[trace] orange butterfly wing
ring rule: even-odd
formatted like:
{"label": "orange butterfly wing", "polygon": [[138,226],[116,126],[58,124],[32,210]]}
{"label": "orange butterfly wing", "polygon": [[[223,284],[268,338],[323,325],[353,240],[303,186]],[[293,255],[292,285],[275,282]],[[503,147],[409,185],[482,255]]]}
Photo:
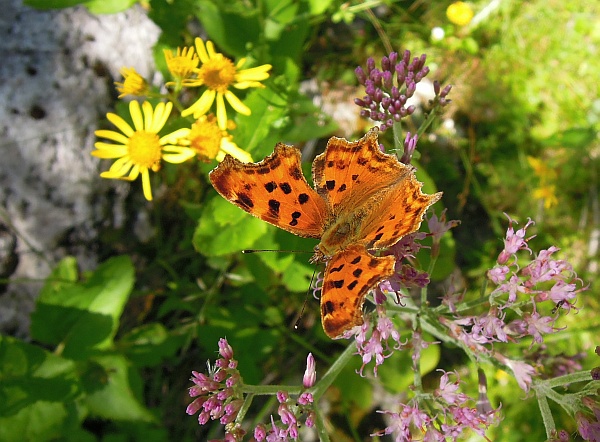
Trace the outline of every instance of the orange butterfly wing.
{"label": "orange butterfly wing", "polygon": [[328,336],[333,339],[341,337],[344,332],[356,326],[363,324],[363,314],[362,307],[366,296],[373,287],[385,279],[394,274],[395,260],[394,256],[376,257],[367,252],[366,248],[361,245],[353,245],[336,254],[327,262],[321,296],[321,313],[323,329]]}
{"label": "orange butterfly wing", "polygon": [[339,338],[345,331],[363,323],[362,306],[367,293],[383,280],[394,274],[395,260],[393,256],[376,257],[367,251],[391,246],[404,236],[417,230],[428,207],[441,197],[441,193],[426,195],[421,192],[422,184],[416,180],[413,168],[400,163],[396,157],[380,151],[377,139],[377,129],[373,129],[356,143],[335,137],[331,138],[324,153],[316,157],[312,169],[316,191],[309,186],[301,171],[299,152],[296,148],[279,143],[272,154],[259,163],[242,163],[228,155],[222,163],[210,173],[210,180],[216,190],[225,198],[245,211],[278,227],[302,237],[322,238],[311,261],[327,261],[321,299],[322,324],[326,334],[332,338]]}
{"label": "orange butterfly wing", "polygon": [[243,163],[227,155],[222,163],[208,174],[212,185],[224,198],[251,214],[282,229],[302,237],[320,238],[328,215],[328,209],[326,203],[308,183],[302,173],[300,162],[300,153],[296,148],[279,143],[272,154],[259,163]]}

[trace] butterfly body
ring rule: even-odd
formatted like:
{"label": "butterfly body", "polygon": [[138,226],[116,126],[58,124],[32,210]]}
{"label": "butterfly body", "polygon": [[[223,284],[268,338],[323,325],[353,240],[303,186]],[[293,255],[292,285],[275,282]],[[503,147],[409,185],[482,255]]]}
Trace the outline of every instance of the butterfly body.
{"label": "butterfly body", "polygon": [[312,169],[314,188],[310,187],[303,175],[300,166],[300,153],[296,148],[279,143],[272,154],[259,163],[242,163],[229,156],[209,174],[211,183],[222,196],[247,212],[296,235],[321,239],[310,262],[325,262],[326,266],[321,298],[321,312],[323,327],[327,335],[338,339],[348,330],[363,323],[362,306],[367,293],[380,282],[394,274],[395,260],[393,256],[375,256],[369,251],[387,248],[395,244],[402,237],[417,230],[428,207],[441,197],[441,193],[426,195],[421,192],[421,183],[416,180],[413,168],[399,162],[395,156],[381,152],[377,139],[377,130],[373,129],[356,143],[334,137],[329,140],[326,150],[315,158]]}

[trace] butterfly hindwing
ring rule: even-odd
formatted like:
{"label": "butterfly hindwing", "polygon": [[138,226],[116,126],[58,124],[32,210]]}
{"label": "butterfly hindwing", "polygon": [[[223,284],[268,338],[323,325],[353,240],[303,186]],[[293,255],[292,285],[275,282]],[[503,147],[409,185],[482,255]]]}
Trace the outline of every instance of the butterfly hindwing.
{"label": "butterfly hindwing", "polygon": [[376,257],[370,254],[363,245],[353,245],[334,255],[327,263],[321,295],[321,309],[322,323],[325,333],[333,339],[341,337],[344,332],[363,323],[362,305],[367,294],[374,286],[394,273],[395,260],[394,256]]}
{"label": "butterfly hindwing", "polygon": [[322,234],[328,210],[324,201],[308,183],[302,173],[300,162],[300,153],[296,148],[279,143],[272,154],[259,163],[243,163],[228,155],[221,164],[210,173],[209,177],[214,188],[226,199],[251,214],[282,229],[303,237],[319,238]]}

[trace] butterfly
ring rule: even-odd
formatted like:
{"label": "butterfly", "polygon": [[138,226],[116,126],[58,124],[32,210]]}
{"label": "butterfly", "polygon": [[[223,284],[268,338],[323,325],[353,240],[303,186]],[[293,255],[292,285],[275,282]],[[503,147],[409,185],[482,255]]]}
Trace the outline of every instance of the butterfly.
{"label": "butterfly", "polygon": [[300,150],[278,142],[273,153],[258,163],[243,163],[228,155],[209,175],[213,187],[226,199],[252,215],[298,236],[321,239],[310,262],[325,262],[325,269],[320,302],[322,323],[325,333],[332,339],[342,338],[346,331],[363,324],[362,305],[369,291],[395,272],[395,256],[377,256],[370,252],[391,247],[406,235],[418,230],[427,209],[441,198],[442,193],[424,194],[421,189],[422,183],[416,179],[413,167],[400,162],[396,156],[383,153],[378,145],[378,131],[375,127],[355,143],[342,138],[333,137],[328,141],[325,151],[316,157],[312,166],[314,189],[307,182],[302,172]]}

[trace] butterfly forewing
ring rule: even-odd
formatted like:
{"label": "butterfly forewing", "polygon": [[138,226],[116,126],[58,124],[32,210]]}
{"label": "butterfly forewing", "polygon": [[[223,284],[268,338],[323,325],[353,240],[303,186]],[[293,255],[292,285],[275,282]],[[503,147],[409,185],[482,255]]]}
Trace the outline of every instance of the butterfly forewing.
{"label": "butterfly forewing", "polygon": [[361,240],[368,248],[379,249],[390,247],[406,235],[417,231],[429,206],[439,200],[442,194],[438,193],[431,195],[423,194],[421,190],[422,185],[411,172],[401,181],[380,195],[380,199],[375,202],[362,222],[361,229],[362,233]]}
{"label": "butterfly forewing", "polygon": [[342,216],[346,213],[354,211],[367,202],[371,196],[392,186],[410,172],[411,168],[399,162],[395,156],[384,154],[379,147],[377,135],[377,129],[373,129],[357,142],[349,142],[344,139],[333,137],[329,140],[325,152],[317,157],[313,164],[313,177],[317,193],[327,200],[332,212],[336,215]]}
{"label": "butterfly forewing", "polygon": [[210,173],[209,177],[213,186],[223,197],[249,213],[276,226],[299,236],[317,238],[321,237],[328,212],[327,205],[314,189],[310,187],[302,173],[300,162],[300,153],[296,148],[279,143],[272,154],[259,163],[243,163],[228,155],[221,164]]}

